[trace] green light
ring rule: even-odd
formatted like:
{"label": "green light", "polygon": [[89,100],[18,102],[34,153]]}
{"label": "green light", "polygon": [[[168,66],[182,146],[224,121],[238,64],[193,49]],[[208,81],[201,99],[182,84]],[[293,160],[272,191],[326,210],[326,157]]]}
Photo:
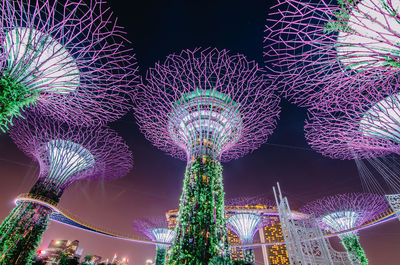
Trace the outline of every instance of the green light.
{"label": "green light", "polygon": [[9,125],[12,125],[12,122],[15,117],[22,116],[21,113],[25,108],[35,103],[37,98],[36,94],[32,93],[29,89],[20,83],[16,82],[5,74],[0,80],[0,128],[4,133],[9,129]]}
{"label": "green light", "polygon": [[355,234],[350,234],[352,235],[347,235],[342,238],[341,242],[347,251],[348,255],[351,260],[358,260],[360,261],[362,265],[367,265],[368,263],[368,259],[367,259],[364,251],[361,246],[359,242],[358,236]]}

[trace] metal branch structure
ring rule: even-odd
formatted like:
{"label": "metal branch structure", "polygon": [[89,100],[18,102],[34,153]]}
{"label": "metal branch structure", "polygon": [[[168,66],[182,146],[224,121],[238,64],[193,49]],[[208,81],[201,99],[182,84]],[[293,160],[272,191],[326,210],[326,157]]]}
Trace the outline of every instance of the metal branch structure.
{"label": "metal branch structure", "polygon": [[306,123],[305,130],[307,140],[312,147],[317,151],[329,157],[340,159],[358,159],[383,156],[392,153],[399,154],[400,127],[399,126],[400,116],[399,94],[391,94],[384,91],[372,91],[372,87],[362,92],[365,96],[357,95],[353,98],[348,97],[348,103],[339,110],[338,108],[330,109],[312,110]]}
{"label": "metal branch structure", "polygon": [[[266,240],[267,235],[263,228],[269,226],[272,230],[281,232],[280,224],[275,225],[274,221],[280,219],[276,219],[279,214],[275,216],[271,216],[272,212],[276,212],[276,203],[259,196],[254,196],[252,197],[237,197],[226,201],[226,207],[227,227],[229,228],[228,235],[231,245],[231,259],[246,263],[255,264],[255,258],[253,248],[251,247],[236,246],[235,244],[248,244],[253,243],[253,238],[257,231],[259,230],[261,242],[265,242]],[[281,252],[286,253],[285,245],[277,246],[276,245],[272,247],[263,247],[262,249],[264,260],[268,260],[271,261],[267,254],[272,248],[277,249],[285,249]]]}
{"label": "metal branch structure", "polygon": [[[17,119],[14,126],[9,132],[10,136],[20,149],[39,164],[40,170],[36,183],[30,191],[31,194],[46,198],[50,201],[52,205],[57,205],[64,190],[72,183],[81,179],[104,180],[112,179],[126,175],[132,167],[132,156],[129,149],[120,136],[110,129],[98,126],[89,128],[70,125],[55,121],[48,117],[41,116],[34,112],[26,113],[25,119]],[[32,260],[35,250],[40,242],[41,236],[46,229],[49,216],[52,211],[49,207],[30,201],[24,201],[19,204],[3,222],[0,227],[0,264],[27,264]]]}
{"label": "metal branch structure", "polygon": [[116,24],[116,20],[109,8],[103,0],[67,0],[63,1],[33,0],[0,0],[0,7],[1,15],[0,20],[0,48],[1,52],[0,63],[0,129],[6,131],[13,122],[14,117],[23,115],[23,110],[32,106],[44,114],[49,115],[56,119],[70,123],[95,125],[101,122],[114,120],[126,113],[130,108],[130,98],[136,90],[132,89],[139,81],[137,74],[136,61],[124,33],[123,29]]}
{"label": "metal branch structure", "polygon": [[329,106],[330,102],[345,98],[342,94],[342,88],[353,92],[363,88],[364,83],[378,82],[376,86],[380,85],[380,81],[393,78],[397,79],[400,64],[399,47],[400,34],[399,21],[399,14],[400,0],[362,0],[358,1],[348,0],[280,0],[269,20],[267,25],[265,41],[265,56],[267,66],[276,80],[276,85],[282,88],[284,95],[292,101],[303,106],[311,106],[325,104]]}
{"label": "metal branch structure", "polygon": [[275,90],[256,63],[248,60],[242,55],[230,55],[227,50],[207,49],[196,49],[192,50],[185,50],[178,54],[169,55],[163,63],[158,63],[147,72],[147,82],[135,103],[135,113],[140,127],[146,138],[159,148],[175,157],[186,160],[188,164],[185,175],[183,191],[181,198],[176,238],[167,262],[171,264],[206,264],[212,260],[227,256],[228,245],[226,233],[226,223],[224,213],[224,196],[222,180],[222,167],[220,162],[238,158],[255,149],[265,142],[274,129],[279,112],[279,99],[275,94]]}
{"label": "metal branch structure", "polygon": [[[346,194],[335,195],[311,202],[304,206],[300,211],[305,213],[314,215],[317,219],[319,226],[323,229],[333,232],[345,231],[364,224],[388,209],[389,205],[383,196],[373,194],[359,193],[350,193]],[[368,261],[362,248],[359,242],[358,236],[356,232],[349,232],[340,236],[343,245],[346,249],[350,258],[353,260],[357,260],[364,265],[368,264]]]}
{"label": "metal branch structure", "polygon": [[[146,218],[148,219],[137,220],[133,222],[133,229],[143,234],[153,241],[161,243],[172,243],[176,235],[174,230],[167,228],[166,218]],[[168,249],[169,245],[165,244],[159,244],[156,246],[156,250],[155,265],[165,265],[166,259],[166,253]]]}
{"label": "metal branch structure", "polygon": [[301,218],[294,219],[293,213],[290,209],[289,203],[287,197],[283,197],[279,184],[277,182],[277,189],[273,187],[280,219],[282,224],[282,231],[287,247],[288,255],[290,260],[290,264],[302,264],[317,265],[321,264],[328,265],[341,265],[345,264],[354,265],[362,265],[358,260],[351,260],[345,252],[339,252],[333,249],[328,239],[324,234],[313,214],[309,215],[304,214]]}
{"label": "metal branch structure", "polygon": [[[311,110],[305,126],[306,139],[312,148],[326,156],[337,159],[355,159],[356,161],[361,159],[374,160],[372,164],[383,178],[391,192],[398,194],[400,181],[394,163],[379,162],[390,154],[399,154],[400,132],[399,121],[400,123],[400,95],[398,90],[397,81],[393,84],[389,79],[380,81],[383,85],[376,86],[376,82],[372,82],[363,86],[363,89],[352,93],[343,93],[347,95],[337,104],[329,108],[319,108]],[[381,186],[373,176],[362,176],[363,184],[365,184],[367,190],[375,190]],[[357,162],[358,167],[363,167],[363,162]],[[361,172],[366,169],[360,168]]]}

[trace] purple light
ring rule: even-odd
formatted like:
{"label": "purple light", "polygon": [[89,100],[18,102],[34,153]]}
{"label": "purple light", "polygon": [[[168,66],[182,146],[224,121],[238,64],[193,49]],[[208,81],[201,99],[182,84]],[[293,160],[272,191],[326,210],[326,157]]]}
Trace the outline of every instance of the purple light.
{"label": "purple light", "polygon": [[345,230],[349,230],[367,223],[368,221],[372,221],[375,217],[387,210],[389,207],[384,197],[379,195],[362,193],[350,193],[346,194],[341,194],[327,197],[308,203],[299,210],[305,213],[314,215],[316,217],[321,228],[334,232],[340,232]]}
{"label": "purple light", "polygon": [[175,237],[175,231],[171,229],[167,228],[167,226],[165,218],[144,218],[146,219],[139,220],[135,220],[132,224],[133,229],[140,233],[144,234],[147,237],[153,241],[164,243],[172,243]]}
{"label": "purple light", "polygon": [[[27,88],[29,92],[25,97],[33,99],[33,104],[40,112],[62,121],[78,124],[96,125],[100,122],[115,120],[125,114],[130,108],[130,99],[135,91],[134,87],[138,84],[139,80],[137,73],[136,61],[125,35],[124,30],[116,24],[116,19],[104,1],[92,0],[85,1],[77,0],[53,1],[41,0],[0,0],[1,22],[0,44],[2,48],[2,55],[0,61],[0,68],[3,76]],[[9,121],[12,125],[13,116],[8,116]]]}
{"label": "purple light", "polygon": [[385,90],[386,86],[382,80],[395,79],[400,68],[398,51],[400,29],[398,21],[400,1],[396,0],[391,1],[387,0],[378,1],[368,0],[357,1],[339,0],[308,0],[304,1],[294,0],[280,0],[267,24],[265,43],[265,55],[267,67],[272,71],[277,86],[281,88],[285,97],[298,104],[309,107],[329,107],[341,100],[347,100],[347,95],[354,99],[353,93],[364,89],[364,85],[373,83],[375,87]]}
{"label": "purple light", "polygon": [[132,166],[132,156],[127,145],[124,142],[115,132],[107,128],[98,126],[88,128],[64,124],[56,121],[50,118],[41,116],[34,112],[26,113],[26,119],[17,119],[14,126],[10,131],[10,136],[20,149],[33,159],[39,163],[40,167],[39,182],[54,189],[62,191],[73,182],[83,178],[94,179],[111,179],[123,176],[128,173]]}

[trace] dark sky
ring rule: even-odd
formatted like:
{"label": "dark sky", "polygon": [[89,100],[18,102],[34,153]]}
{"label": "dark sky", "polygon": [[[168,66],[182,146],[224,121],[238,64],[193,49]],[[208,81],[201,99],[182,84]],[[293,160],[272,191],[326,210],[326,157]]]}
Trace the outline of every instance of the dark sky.
{"label": "dark sky", "polygon": [[[111,7],[119,18],[119,24],[125,26],[135,51],[142,74],[157,61],[163,60],[169,53],[179,53],[181,49],[200,47],[213,47],[229,49],[234,53],[241,53],[262,64],[263,60],[262,53],[264,24],[271,5],[268,1],[251,0],[247,1],[239,0],[214,1],[210,0],[195,1],[111,0]],[[303,128],[307,112],[283,100],[281,116],[277,128],[267,144],[251,154],[238,160],[224,164],[224,178],[226,197],[262,195],[273,200],[272,187],[278,180],[293,209],[299,207],[308,201],[327,195],[345,192],[361,191],[359,178],[354,162],[333,160],[326,158],[311,150],[304,139]],[[111,124],[126,140],[132,149],[134,156],[134,168],[125,178],[105,183],[83,181],[74,184],[64,193],[60,205],[90,223],[97,224],[122,233],[131,234],[132,230],[130,226],[132,221],[143,216],[163,215],[167,210],[176,208],[181,191],[185,162],[173,158],[156,149],[140,133],[131,112],[130,113],[121,120]],[[37,169],[35,164],[16,148],[8,136],[3,134],[0,138],[0,163],[2,183],[0,187],[0,219],[5,218],[14,206],[13,200],[18,194],[27,192],[34,182]],[[97,254],[106,257],[111,257],[115,252],[130,259],[130,264],[143,265],[146,259],[154,257],[154,247],[142,245],[111,239],[52,223],[44,236],[41,248],[47,247],[51,239],[78,239],[87,253]],[[400,258],[400,253],[396,251],[400,245],[400,225],[397,220],[366,231],[360,231],[361,243],[365,249],[371,265],[397,265]]]}

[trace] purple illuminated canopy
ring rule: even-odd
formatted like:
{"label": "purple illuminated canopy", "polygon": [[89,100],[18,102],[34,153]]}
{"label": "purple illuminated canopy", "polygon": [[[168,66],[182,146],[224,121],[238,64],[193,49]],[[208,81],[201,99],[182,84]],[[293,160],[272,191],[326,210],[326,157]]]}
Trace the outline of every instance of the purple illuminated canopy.
{"label": "purple illuminated canopy", "polygon": [[375,218],[375,217],[389,208],[387,202],[383,196],[373,194],[361,193],[349,193],[347,194],[340,194],[326,197],[309,203],[301,208],[300,211],[305,213],[314,215],[316,217],[321,228],[334,232],[344,231],[350,229],[360,226]]}
{"label": "purple illuminated canopy", "polygon": [[18,147],[30,157],[38,162],[40,167],[39,181],[47,185],[64,189],[73,182],[80,179],[108,180],[126,175],[132,167],[132,154],[122,138],[109,128],[96,126],[88,128],[75,126],[58,122],[46,117],[39,115],[36,112],[26,113],[26,118],[16,120],[15,125],[9,132],[11,137]]}
{"label": "purple illuminated canopy", "polygon": [[197,49],[193,50],[185,50],[178,54],[169,55],[163,63],[156,63],[154,67],[148,70],[146,81],[136,105],[136,114],[139,125],[146,138],[159,148],[175,157],[187,160],[198,155],[207,153],[204,149],[211,150],[209,155],[225,161],[243,156],[247,153],[258,148],[262,143],[266,142],[269,135],[273,132],[280,109],[278,105],[280,100],[275,94],[275,89],[255,62],[249,61],[242,54],[230,55],[227,50],[207,49]]}
{"label": "purple illuminated canopy", "polygon": [[400,154],[400,150],[399,146],[400,142],[400,96],[397,86],[391,86],[390,82],[385,82],[385,86],[377,86],[373,83],[364,86],[364,89],[357,92],[347,94],[340,102],[331,108],[325,108],[315,109],[311,111],[305,127],[306,136],[307,140],[313,149],[329,157],[341,159],[357,159],[384,156],[390,153]]}
{"label": "purple illuminated canopy", "polygon": [[2,55],[0,59],[0,65],[3,81],[22,93],[21,89],[27,90],[21,96],[21,100],[25,105],[20,102],[16,109],[10,105],[7,116],[11,124],[14,117],[20,115],[20,111],[25,107],[35,105],[36,109],[59,120],[77,124],[88,124],[95,125],[100,122],[114,120],[126,113],[130,108],[130,98],[138,81],[136,61],[125,35],[124,30],[116,24],[116,19],[104,1],[100,0],[67,0],[63,1],[31,0],[0,0],[1,23],[0,36]]}
{"label": "purple illuminated canopy", "polygon": [[175,237],[175,233],[173,229],[168,229],[165,218],[158,218],[154,217],[152,218],[144,218],[140,220],[135,220],[132,224],[133,229],[143,234],[153,241],[161,242],[166,243],[171,243]]}
{"label": "purple illuminated canopy", "polygon": [[283,89],[283,95],[302,106],[326,105],[346,97],[342,93],[343,89],[353,91],[362,90],[364,85],[376,82],[375,86],[383,85],[380,80],[397,76],[400,68],[399,49],[400,31],[398,22],[400,2],[396,1],[380,0],[376,1],[370,0],[352,1],[348,0],[280,0],[275,7],[275,12],[271,15],[267,24],[264,53],[267,65],[276,80],[276,85]]}
{"label": "purple illuminated canopy", "polygon": [[262,197],[255,196],[253,197],[239,197],[228,200],[225,203],[227,207],[232,206],[240,206],[244,207],[247,206],[251,206],[260,205],[268,207],[276,207],[276,203],[273,201],[266,199]]}

